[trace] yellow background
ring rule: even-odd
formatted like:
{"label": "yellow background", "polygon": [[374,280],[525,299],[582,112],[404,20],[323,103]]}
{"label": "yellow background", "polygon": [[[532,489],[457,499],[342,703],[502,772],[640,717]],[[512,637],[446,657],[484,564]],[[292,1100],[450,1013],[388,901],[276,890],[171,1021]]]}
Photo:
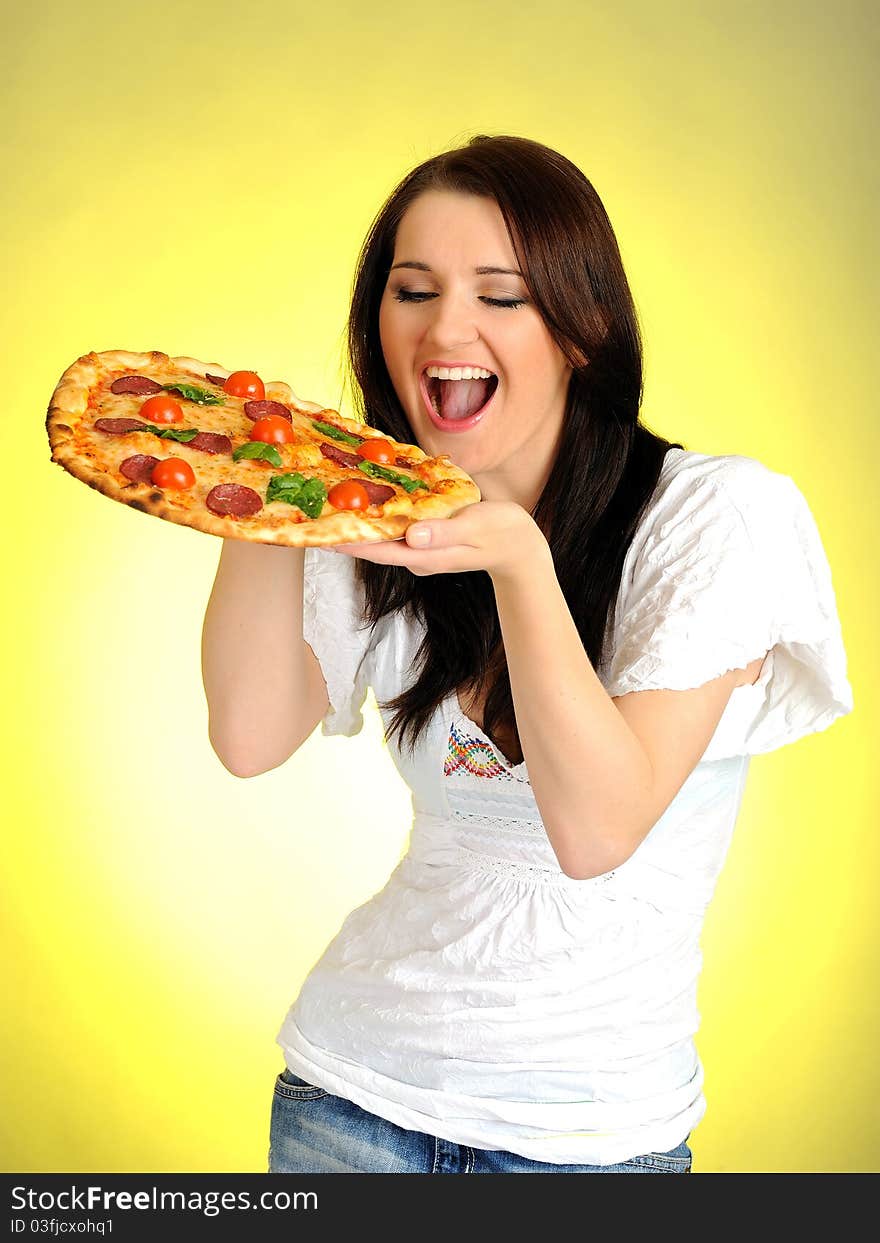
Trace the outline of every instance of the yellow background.
{"label": "yellow background", "polygon": [[593,180],[616,229],[645,332],[647,424],[696,451],[747,454],[794,478],[812,506],[833,571],[857,710],[828,731],[754,761],[736,834],[705,928],[698,1048],[706,1069],[707,1116],[691,1136],[695,1171],[865,1171],[877,1168],[877,765],[868,752],[877,728],[875,323],[869,323],[877,187],[869,185],[875,20],[871,3],[542,3],[526,14],[506,3],[314,3],[52,4],[18,7],[7,31],[1,92],[5,115],[3,464],[5,929],[3,1168],[9,1171],[265,1171],[272,1082],[283,1061],[273,1037],[304,976],[348,912],[380,888],[406,846],[411,804],[386,750],[372,695],[363,733],[351,740],[314,736],[284,767],[252,780],[230,777],[210,750],[200,670],[200,632],[221,543],[110,502],[50,464],[43,420],[51,391],[66,366],[88,349],[165,350],[289,380],[302,396],[341,404],[341,339],[356,251],[383,198],[413,164],[478,132],[521,134],[560,149]]}

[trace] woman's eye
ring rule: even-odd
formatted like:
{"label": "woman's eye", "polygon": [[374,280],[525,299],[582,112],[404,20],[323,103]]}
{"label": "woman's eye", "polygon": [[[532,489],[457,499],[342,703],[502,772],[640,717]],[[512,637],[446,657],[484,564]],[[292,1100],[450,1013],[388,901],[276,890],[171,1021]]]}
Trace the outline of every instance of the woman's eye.
{"label": "woman's eye", "polygon": [[[419,303],[429,298],[435,298],[436,294],[424,292],[414,292],[401,289],[395,295],[395,300],[402,302],[415,302]],[[517,308],[525,304],[525,299],[502,300],[484,296],[479,300],[494,307],[502,307]]]}

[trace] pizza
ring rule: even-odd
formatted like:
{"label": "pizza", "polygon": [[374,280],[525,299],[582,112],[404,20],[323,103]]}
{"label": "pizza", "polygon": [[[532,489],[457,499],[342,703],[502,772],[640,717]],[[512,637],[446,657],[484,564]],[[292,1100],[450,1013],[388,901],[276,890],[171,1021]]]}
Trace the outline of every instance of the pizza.
{"label": "pizza", "polygon": [[447,456],[430,457],[419,447],[390,439],[377,430],[315,403],[302,400],[282,381],[264,383],[253,371],[229,371],[219,365],[157,352],[104,351],[85,354],[65,370],[52,395],[46,422],[53,462],[98,491],[143,512],[217,536],[292,546],[316,546],[400,538],[413,521],[450,516],[481,497],[476,483]]}

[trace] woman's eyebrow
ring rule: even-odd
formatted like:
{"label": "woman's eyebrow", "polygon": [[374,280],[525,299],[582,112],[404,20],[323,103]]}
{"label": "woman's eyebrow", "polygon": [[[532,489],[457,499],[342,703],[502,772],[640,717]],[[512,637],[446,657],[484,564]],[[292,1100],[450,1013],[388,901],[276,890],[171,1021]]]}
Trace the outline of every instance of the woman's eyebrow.
{"label": "woman's eyebrow", "polygon": [[[484,265],[474,268],[474,272],[479,275],[488,274],[508,274],[521,277],[523,275],[517,270],[488,265]],[[403,261],[392,266],[389,270],[392,271],[399,268],[408,268],[430,272],[433,270],[426,263],[418,261]]]}

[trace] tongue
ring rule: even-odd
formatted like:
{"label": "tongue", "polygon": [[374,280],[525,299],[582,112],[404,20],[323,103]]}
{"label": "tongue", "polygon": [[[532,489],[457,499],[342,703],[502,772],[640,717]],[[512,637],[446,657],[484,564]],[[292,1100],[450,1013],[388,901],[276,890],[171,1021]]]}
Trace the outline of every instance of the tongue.
{"label": "tongue", "polygon": [[439,380],[440,391],[439,400],[441,418],[454,420],[463,419],[477,412],[486,402],[491,381],[486,379],[473,379],[469,380]]}

